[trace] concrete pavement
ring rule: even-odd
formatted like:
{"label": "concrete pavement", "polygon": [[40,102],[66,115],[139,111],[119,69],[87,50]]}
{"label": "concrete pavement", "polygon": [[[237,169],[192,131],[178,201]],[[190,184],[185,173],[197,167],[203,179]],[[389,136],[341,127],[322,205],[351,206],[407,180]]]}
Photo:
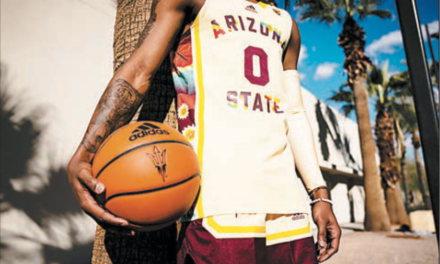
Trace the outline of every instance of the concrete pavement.
{"label": "concrete pavement", "polygon": [[[391,264],[395,263],[402,264],[439,264],[438,246],[435,235],[426,232],[417,236],[411,235],[405,236],[408,238],[402,238],[403,233],[399,232],[391,233],[379,233],[359,231],[354,231],[351,229],[343,228],[342,234],[342,238],[339,252],[329,260],[323,263],[332,264]],[[389,237],[390,234],[400,238]]]}

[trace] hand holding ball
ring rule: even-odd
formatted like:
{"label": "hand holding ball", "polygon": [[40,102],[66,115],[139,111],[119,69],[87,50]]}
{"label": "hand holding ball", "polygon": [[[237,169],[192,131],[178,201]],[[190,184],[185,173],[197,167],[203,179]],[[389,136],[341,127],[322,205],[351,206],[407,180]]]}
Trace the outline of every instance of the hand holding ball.
{"label": "hand holding ball", "polygon": [[145,121],[129,124],[119,129],[109,136],[101,146],[95,156],[92,167],[93,176],[100,180],[106,187],[105,197],[101,202],[105,209],[114,214],[129,221],[133,229],[145,231],[150,231],[163,228],[175,222],[187,212],[194,203],[200,187],[200,170],[197,157],[191,145],[182,134],[169,126],[156,122]]}

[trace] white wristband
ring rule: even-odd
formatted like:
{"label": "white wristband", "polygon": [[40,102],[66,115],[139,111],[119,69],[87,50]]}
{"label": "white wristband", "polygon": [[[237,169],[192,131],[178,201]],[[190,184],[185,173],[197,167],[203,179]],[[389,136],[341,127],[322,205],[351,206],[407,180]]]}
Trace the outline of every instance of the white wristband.
{"label": "white wristband", "polygon": [[323,198],[318,198],[310,202],[310,205],[313,205],[319,202],[325,202],[331,204],[333,207],[333,202],[331,200]]}

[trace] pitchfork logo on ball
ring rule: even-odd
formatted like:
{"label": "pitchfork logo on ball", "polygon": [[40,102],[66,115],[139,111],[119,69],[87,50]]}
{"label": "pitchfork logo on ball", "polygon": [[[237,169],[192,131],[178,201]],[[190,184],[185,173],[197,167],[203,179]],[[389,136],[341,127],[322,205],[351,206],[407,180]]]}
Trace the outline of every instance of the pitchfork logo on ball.
{"label": "pitchfork logo on ball", "polygon": [[166,157],[166,148],[163,152],[155,145],[153,149],[154,155],[149,153],[147,153],[147,154],[153,162],[156,167],[156,168],[163,180],[164,183],[165,181],[168,176],[167,174],[166,176],[166,162],[167,164]]}

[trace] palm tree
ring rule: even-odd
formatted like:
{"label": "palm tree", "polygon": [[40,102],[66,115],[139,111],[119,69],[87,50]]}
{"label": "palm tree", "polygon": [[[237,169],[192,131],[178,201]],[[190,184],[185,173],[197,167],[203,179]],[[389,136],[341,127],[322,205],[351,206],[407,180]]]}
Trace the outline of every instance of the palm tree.
{"label": "palm tree", "polygon": [[[414,149],[414,156],[416,165],[417,173],[419,180],[419,188],[422,195],[424,204],[427,209],[431,208],[431,205],[429,197],[425,187],[426,177],[424,171],[422,160],[420,154],[420,149],[421,145],[420,138],[418,134],[418,130],[417,119],[414,106],[411,104],[407,106],[401,106],[398,110],[399,115],[402,121],[401,123],[403,132],[411,135],[412,144]],[[412,91],[409,73],[408,71],[404,71],[394,76],[390,80],[391,85],[395,86],[406,87],[405,89],[398,89],[403,92],[402,96],[407,98],[408,101],[412,101]]]}
{"label": "palm tree", "polygon": [[345,57],[344,68],[348,73],[348,86],[353,92],[353,97],[359,132],[363,160],[364,182],[366,194],[365,202],[366,206],[365,221],[365,229],[372,231],[390,231],[390,221],[386,209],[381,187],[377,164],[375,158],[375,146],[370,121],[368,107],[368,98],[365,83],[365,76],[367,72],[367,67],[371,62],[370,58],[364,53],[365,41],[365,33],[355,20],[355,16],[361,19],[371,16],[376,16],[380,18],[390,18],[392,14],[387,10],[377,9],[377,6],[381,4],[383,0],[297,0],[298,6],[303,7],[304,11],[301,15],[302,20],[309,19],[330,24],[344,20],[342,27],[342,31],[339,36],[338,41],[339,46],[343,48]]}
{"label": "palm tree", "polygon": [[404,224],[409,225],[409,219],[401,196],[400,185],[397,184],[401,177],[397,170],[396,159],[394,144],[395,130],[395,122],[397,114],[394,110],[397,105],[407,104],[394,95],[396,91],[401,94],[402,92],[398,90],[401,86],[392,86],[389,81],[388,74],[388,63],[385,63],[381,69],[373,64],[367,79],[367,83],[370,91],[375,95],[376,120],[375,129],[376,143],[379,150],[380,162],[380,170],[382,181],[386,194],[387,207],[390,220],[392,224]]}
{"label": "palm tree", "polygon": [[[128,236],[110,232],[106,233],[105,230],[97,226],[93,254],[93,262],[102,263],[158,263],[164,260],[164,256],[173,257],[172,251],[174,251],[175,246],[176,228],[174,226],[153,232],[147,232],[134,236]],[[152,6],[153,0],[118,0],[113,47],[114,47],[114,70],[116,71],[130,56],[137,47],[140,35],[149,19],[152,11]],[[164,62],[155,75],[148,93],[145,97],[145,102],[133,119],[133,121],[142,120],[152,120],[166,123],[176,128],[177,124],[176,114],[173,100],[175,96],[169,60],[164,60]],[[170,259],[170,263],[174,260]]]}
{"label": "palm tree", "polygon": [[[386,196],[387,208],[391,223],[396,224],[404,224],[409,225],[409,221],[401,195],[400,187],[397,183],[400,178],[402,178],[406,187],[406,181],[405,166],[399,175],[396,163],[394,144],[395,126],[399,127],[398,118],[398,113],[393,109],[398,108],[402,108],[401,104],[407,104],[399,100],[403,92],[399,88],[403,89],[406,87],[395,86],[391,86],[388,77],[388,64],[385,64],[381,70],[375,65],[372,66],[367,79],[367,91],[369,96],[375,99],[376,119],[375,131],[376,139],[376,143],[379,151],[380,161],[380,170],[382,178],[382,184],[386,192]],[[344,84],[330,98],[331,100],[343,103],[341,110],[347,116],[355,109],[353,91],[348,88],[348,84]],[[399,151],[403,150],[402,144],[399,145]],[[404,157],[401,161],[405,161]]]}
{"label": "palm tree", "polygon": [[396,116],[392,119],[394,119],[394,124],[395,138],[397,145],[397,151],[396,156],[399,161],[400,167],[400,173],[402,182],[402,186],[405,198],[404,202],[406,210],[408,211],[409,207],[409,199],[410,201],[409,195],[408,178],[408,174],[406,166],[406,155],[405,136],[402,129],[400,125],[400,121],[401,122],[399,117]]}

